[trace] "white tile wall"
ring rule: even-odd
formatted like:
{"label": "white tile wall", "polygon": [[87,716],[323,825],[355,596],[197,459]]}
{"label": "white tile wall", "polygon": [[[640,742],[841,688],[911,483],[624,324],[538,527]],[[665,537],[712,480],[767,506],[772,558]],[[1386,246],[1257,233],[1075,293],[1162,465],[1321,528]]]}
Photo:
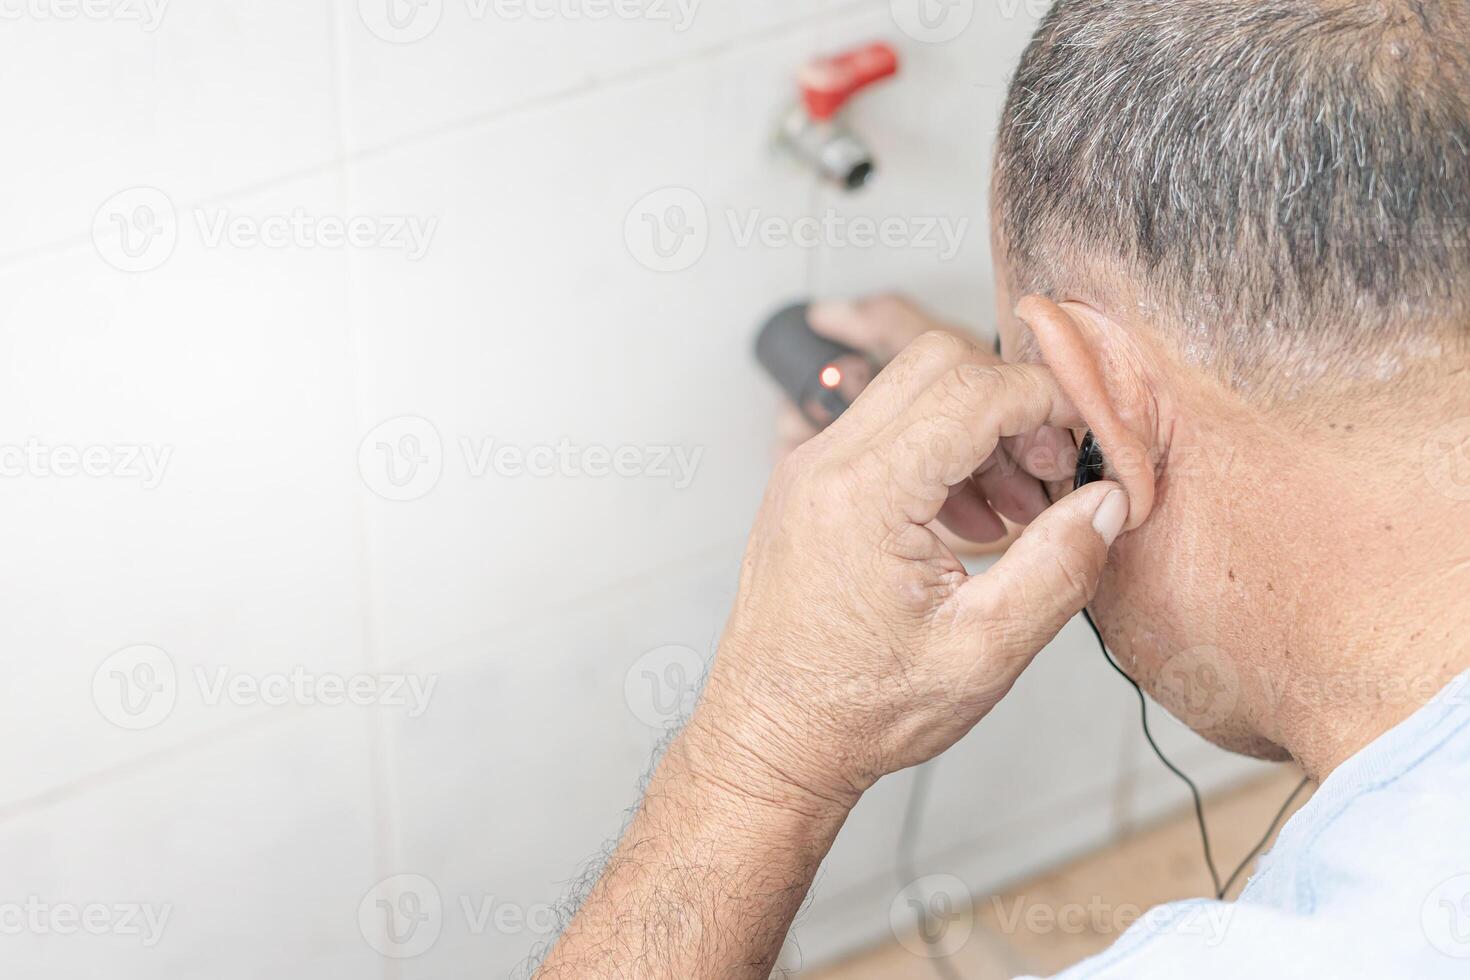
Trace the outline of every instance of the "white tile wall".
{"label": "white tile wall", "polygon": [[[360,517],[354,509],[355,471],[341,254],[286,249],[208,247],[191,210],[178,206],[178,245],[160,268],[128,274],[110,266],[87,244],[0,269],[0,373],[0,444],[115,448],[119,467],[143,468],[124,456],[135,447],[160,461],[158,475],[67,478],[41,473],[0,479],[7,615],[0,617],[0,661],[12,682],[0,686],[0,805],[20,800],[242,720],[251,709],[207,703],[221,671],[257,675],[303,668],[341,673],[361,669]],[[171,659],[158,672],[175,677],[176,707],[150,727],[134,731],[112,724],[92,701],[95,674],[108,703],[120,707],[123,690],[109,656],[134,644],[156,646]],[[338,178],[329,176],[284,182],[219,204],[233,216],[341,210]]]}
{"label": "white tile wall", "polygon": [[[618,3],[571,3],[559,0],[342,0],[338,4],[343,42],[348,133],[353,149],[371,148],[487,115],[549,102],[557,95],[598,89],[608,80],[657,74],[659,69],[716,58],[741,42],[781,33],[780,27],[877,6],[876,0],[747,0],[738,4],[713,0],[628,0]],[[771,79],[764,70],[745,77],[758,88]],[[610,156],[623,144],[616,140],[603,146]]]}
{"label": "white tile wall", "polygon": [[[605,841],[617,832],[664,727],[659,705],[644,673],[652,667],[671,719],[679,678],[692,690],[702,665],[713,652],[724,613],[733,599],[736,550],[674,567],[640,585],[620,588],[578,609],[518,630],[503,631],[461,645],[419,668],[440,673],[442,695],[423,719],[394,718],[389,731],[389,767],[397,801],[394,865],[430,877],[454,909],[434,950],[404,966],[404,977],[444,977],[467,963],[481,964],[492,975],[507,976],[548,933],[548,909],[584,864],[602,853]],[[462,909],[492,898],[496,908],[507,904],[525,918],[503,928],[480,929]],[[588,704],[590,728],[550,705]],[[684,674],[665,675],[662,668],[669,661],[689,666]]]}
{"label": "white tile wall", "polygon": [[[725,216],[756,210],[793,214],[810,193],[799,174],[774,176],[761,138],[786,74],[808,45],[785,37],[558,103],[547,109],[407,145],[353,164],[351,182],[355,209],[435,216],[441,222],[428,259],[411,264],[392,254],[355,257],[350,302],[359,337],[364,431],[386,419],[417,415],[434,423],[444,447],[444,475],[432,493],[408,503],[368,498],[384,649],[397,658],[537,612],[719,543],[742,539],[764,478],[770,397],[749,365],[749,329],[771,305],[804,290],[805,255],[742,245]],[[695,467],[686,487],[678,472],[631,479],[473,475],[474,452],[483,447],[555,447],[565,441],[573,447],[670,447]],[[688,270],[660,273],[641,266],[624,241],[624,219],[644,198],[668,188],[692,191],[708,217],[708,246]],[[647,467],[658,470],[657,450],[648,450]]]}
{"label": "white tile wall", "polygon": [[[359,902],[378,877],[365,718],[359,714],[297,715],[280,727],[173,755],[166,764],[117,773],[86,790],[12,816],[0,827],[0,858],[6,869],[3,898],[7,908],[39,906],[28,928],[5,936],[6,975],[76,980],[103,975],[116,978],[293,976],[359,980],[379,970],[378,957],[364,940],[356,919]],[[99,904],[109,910],[104,928],[94,935],[64,916]]]}
{"label": "white tile wall", "polygon": [[[545,905],[618,828],[663,721],[713,649],[730,604],[738,553],[765,480],[773,393],[749,360],[750,331],[763,313],[792,296],[902,289],[982,331],[991,311],[984,205],[990,140],[1005,77],[1032,24],[1032,3],[981,5],[959,39],[935,45],[905,37],[879,0],[648,3],[644,18],[535,17],[546,5],[449,0],[343,0],[334,6],[241,1],[166,5],[156,31],[125,20],[22,15],[0,35],[1,122],[14,141],[0,168],[0,446],[146,447],[171,453],[162,483],[24,473],[0,478],[0,667],[0,850],[11,892],[65,902],[172,902],[175,918],[156,948],[117,937],[25,937],[8,963],[19,976],[229,976],[455,976],[504,974],[543,937]],[[1046,864],[1184,797],[1141,747],[1130,694],[1070,627],[1000,709],[939,763],[918,863],[984,888]],[[766,145],[796,65],[812,53],[876,36],[894,40],[906,61],[902,77],[864,96],[854,115],[878,154],[880,180],[856,198],[820,190]],[[834,850],[790,949],[811,962],[884,936],[896,883],[892,851],[912,775],[901,774],[866,798]],[[428,712],[208,701],[217,672],[267,679],[299,669],[320,677],[403,670],[436,684]],[[741,237],[749,222],[826,214],[929,219],[963,229],[954,255],[923,248],[758,246]],[[318,237],[253,247],[208,237],[219,214],[245,221],[361,217],[420,230],[422,250],[333,246]],[[378,956],[380,917],[430,895],[439,901],[436,940],[416,957]],[[1165,722],[1165,741],[1212,785],[1246,770]],[[175,228],[176,246],[128,259],[113,213],[141,228]],[[571,459],[543,477],[493,467],[502,446]],[[589,476],[587,452],[632,447],[636,477]],[[132,716],[145,688],[171,679],[167,716]],[[108,657],[140,643],[168,654],[141,666]],[[157,192],[114,201],[93,244],[94,215],[115,194],[142,185]],[[687,30],[652,14],[693,9]],[[674,224],[697,232],[662,254]],[[696,464],[685,482],[664,449]]]}
{"label": "white tile wall", "polygon": [[60,2],[9,5],[0,34],[0,86],[9,96],[0,103],[0,127],[9,139],[0,190],[0,258],[61,241],[85,241],[95,212],[112,194],[140,184],[166,188],[176,201],[190,201],[268,181],[293,171],[322,166],[340,156],[340,134],[336,119],[334,16],[329,5],[277,0],[219,3],[132,0],[98,5],[117,14],[100,20],[75,14],[83,5]]}

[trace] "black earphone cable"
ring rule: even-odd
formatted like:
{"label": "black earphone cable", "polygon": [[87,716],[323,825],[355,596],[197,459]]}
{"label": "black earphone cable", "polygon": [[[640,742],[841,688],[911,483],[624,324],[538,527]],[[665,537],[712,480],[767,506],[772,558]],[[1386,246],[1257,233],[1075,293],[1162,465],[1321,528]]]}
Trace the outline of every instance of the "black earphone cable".
{"label": "black earphone cable", "polygon": [[1216,898],[1223,899],[1239,876],[1249,864],[1263,849],[1280,824],[1294,801],[1309,781],[1309,777],[1303,777],[1289,795],[1273,818],[1264,836],[1250,851],[1227,879]]}
{"label": "black earphone cable", "polygon": [[[1293,803],[1310,779],[1304,776],[1282,804],[1263,835],[1222,884],[1215,866],[1204,815],[1201,795],[1196,784],[1166,757],[1155,740],[1149,727],[1146,698],[1140,686],[1115,661],[1089,611],[1084,606],[1082,614],[1109,665],[1128,682],[1139,698],[1142,729],[1146,740],[1159,760],[1190,789],[1206,864],[1214,884],[1216,900],[1221,900],[1249,865],[1267,845]],[[906,892],[917,878],[916,857],[922,814],[926,806],[932,778],[931,762],[916,768],[898,839],[896,867],[902,889]],[[944,956],[937,956],[930,961],[936,975],[943,980],[964,980],[953,965]],[[924,942],[933,944],[928,932],[919,921]]]}
{"label": "black earphone cable", "polygon": [[1220,878],[1214,861],[1205,819],[1201,795],[1196,784],[1181,770],[1167,758],[1153,737],[1149,724],[1146,697],[1137,682],[1120,667],[1111,655],[1090,612],[1084,607],[1081,614],[1096,638],[1107,662],[1134,689],[1139,701],[1141,725],[1146,740],[1159,760],[1187,786],[1191,794],[1201,839],[1205,863],[1209,872],[1217,899],[1223,895]]}
{"label": "black earphone cable", "polygon": [[1195,783],[1166,757],[1154,739],[1149,727],[1146,698],[1138,683],[1121,668],[1114,659],[1088,609],[1083,607],[1082,614],[1109,665],[1128,682],[1138,696],[1143,734],[1158,759],[1190,789],[1206,864],[1214,886],[1216,899],[1223,900],[1228,891],[1254,858],[1264,849],[1294,801],[1309,780],[1305,776],[1291,792],[1269,824],[1265,833],[1222,884],[1215,865],[1204,815],[1201,795]]}
{"label": "black earphone cable", "polygon": [[[1166,757],[1154,739],[1149,726],[1146,696],[1137,682],[1123,670],[1113,657],[1088,609],[1084,606],[1081,611],[1109,665],[1132,686],[1139,699],[1141,724],[1145,738],[1159,760],[1190,789],[1206,864],[1215,890],[1215,897],[1221,900],[1245,868],[1266,845],[1295,798],[1308,781],[1305,777],[1292,792],[1260,840],[1222,885],[1214,861],[1204,815],[1201,795],[1195,783]],[[1105,461],[1101,449],[1092,430],[1088,429],[1079,444],[1073,482],[1073,491],[1087,484],[1105,478]]]}

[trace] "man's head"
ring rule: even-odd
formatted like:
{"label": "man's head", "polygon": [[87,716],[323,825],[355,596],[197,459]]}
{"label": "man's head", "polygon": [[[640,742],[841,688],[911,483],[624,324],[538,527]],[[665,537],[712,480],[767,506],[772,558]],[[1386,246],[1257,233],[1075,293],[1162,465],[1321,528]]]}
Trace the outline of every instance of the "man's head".
{"label": "man's head", "polygon": [[[1423,441],[1469,414],[1470,328],[1470,0],[1058,0],[1018,68],[999,133],[992,203],[1003,333],[1010,358],[1045,358],[1090,423],[1130,494],[1134,509],[1095,608],[1127,668],[1197,729],[1228,746],[1269,756],[1290,739],[1268,715],[1321,701],[1322,672],[1373,674],[1373,653],[1328,660],[1322,646],[1341,640],[1322,620],[1343,602],[1383,602],[1389,582],[1368,568],[1386,548],[1411,564],[1425,543],[1409,503],[1422,491],[1430,512],[1457,514],[1424,476]],[[1199,712],[1184,702],[1204,674],[1235,688],[1230,708]],[[1009,315],[1014,299],[1032,294],[1021,306],[1022,323]]]}

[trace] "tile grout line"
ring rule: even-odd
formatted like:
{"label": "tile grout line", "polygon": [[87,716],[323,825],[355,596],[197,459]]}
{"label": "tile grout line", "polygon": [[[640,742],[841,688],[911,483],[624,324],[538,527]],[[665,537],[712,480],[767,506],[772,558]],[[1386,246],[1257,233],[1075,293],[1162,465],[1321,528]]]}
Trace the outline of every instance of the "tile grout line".
{"label": "tile grout line", "polygon": [[[368,778],[368,804],[371,811],[373,831],[373,881],[387,879],[399,862],[396,781],[392,770],[387,720],[380,711],[370,711],[365,719]],[[369,557],[372,552],[372,530],[363,493],[354,492],[349,505],[353,507],[356,526],[357,567],[355,571],[359,598],[360,659],[365,670],[381,672],[380,627],[375,599],[381,582]],[[350,213],[355,196],[348,114],[348,42],[345,34],[346,0],[332,3],[333,115],[339,153],[338,180],[344,213]],[[365,400],[361,340],[352,311],[352,282],[357,257],[350,249],[344,257],[340,300],[345,328],[345,370],[347,382],[347,414],[352,428],[349,438],[365,431]],[[379,957],[380,980],[399,980],[403,968],[393,957]]]}
{"label": "tile grout line", "polygon": [[[184,210],[235,200],[315,176],[319,176],[400,150],[464,131],[556,107],[590,95],[613,91],[711,60],[782,39],[821,23],[880,6],[877,0],[848,0],[831,8],[729,40],[715,43],[690,54],[609,73],[504,107],[470,115],[446,124],[403,135],[385,142],[349,151],[344,143],[341,156],[212,193],[186,203]],[[0,255],[0,272],[39,258],[87,246],[91,240],[90,233],[79,233]],[[339,78],[335,85],[334,115],[341,116],[346,80]],[[341,44],[341,20],[337,17],[334,36]],[[345,70],[345,58],[337,56],[339,74]],[[345,139],[346,127],[344,118],[338,132]]]}
{"label": "tile grout line", "polygon": [[839,21],[851,14],[880,7],[881,0],[845,0],[826,9],[755,30],[748,34],[716,42],[690,53],[612,71],[599,78],[595,77],[509,105],[469,115],[459,119],[364,148],[357,153],[359,157],[367,158],[476,127],[555,107],[588,96],[629,86],[667,74],[727,57],[735,53],[775,42],[825,22]]}
{"label": "tile grout line", "polygon": [[[218,726],[182,741],[101,768],[4,804],[0,804],[0,824],[86,794],[93,789],[133,775],[146,773],[175,759],[230,742],[252,732],[286,724],[306,716],[313,708],[303,705],[274,707],[256,716]],[[543,619],[615,593],[644,588],[673,571],[697,565],[744,542],[744,537],[730,539],[613,584],[574,597],[554,607],[463,636],[417,655],[397,660],[387,659],[375,665],[377,670],[433,665],[441,669],[469,661],[476,652],[455,652],[458,647],[525,630]],[[391,855],[386,855],[385,874],[394,867]],[[370,708],[366,710],[375,717],[379,713]],[[383,722],[372,722],[375,730]]]}
{"label": "tile grout line", "polygon": [[101,769],[79,775],[69,781],[44,789],[29,796],[0,805],[0,824],[38,812],[42,812],[57,804],[86,795],[96,788],[151,771],[174,760],[190,757],[254,731],[267,729],[278,715],[284,721],[302,718],[307,709],[303,705],[285,708],[274,708],[258,715],[223,725],[211,732],[177,742],[126,760],[108,765]]}

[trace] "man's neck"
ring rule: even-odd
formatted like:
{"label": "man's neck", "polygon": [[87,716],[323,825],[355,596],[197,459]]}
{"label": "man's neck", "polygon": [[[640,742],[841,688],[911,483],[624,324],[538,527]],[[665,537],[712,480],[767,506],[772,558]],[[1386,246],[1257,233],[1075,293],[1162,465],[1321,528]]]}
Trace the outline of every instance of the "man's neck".
{"label": "man's neck", "polygon": [[1342,422],[1341,444],[1293,446],[1294,461],[1276,485],[1293,500],[1277,499],[1255,516],[1266,525],[1251,537],[1277,553],[1272,599],[1262,611],[1257,714],[1269,738],[1292,754],[1310,776],[1320,780],[1355,753],[1419,709],[1470,663],[1470,482],[1460,486],[1463,446],[1453,438],[1436,439],[1445,426],[1418,426],[1410,439],[1387,431],[1368,433]]}
{"label": "man's neck", "polygon": [[1318,781],[1351,756],[1421,708],[1459,674],[1470,668],[1470,625],[1462,606],[1444,600],[1447,595],[1470,595],[1470,564],[1462,560],[1455,574],[1439,569],[1407,573],[1396,603],[1378,589],[1355,592],[1355,600],[1332,608],[1342,616],[1333,622],[1318,621],[1315,625],[1316,641],[1301,646],[1301,662],[1283,672],[1287,685],[1277,700],[1275,739]]}

